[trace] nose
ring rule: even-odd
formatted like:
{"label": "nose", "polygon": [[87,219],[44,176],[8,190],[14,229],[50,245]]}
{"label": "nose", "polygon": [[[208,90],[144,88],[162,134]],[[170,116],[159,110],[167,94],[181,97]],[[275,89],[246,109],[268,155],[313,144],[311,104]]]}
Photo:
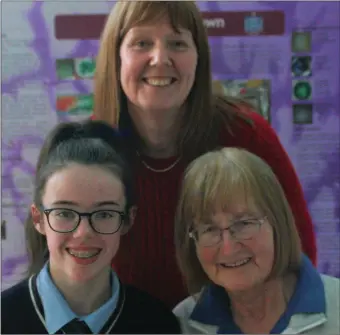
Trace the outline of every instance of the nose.
{"label": "nose", "polygon": [[87,217],[82,216],[81,219],[80,223],[77,228],[73,233],[74,237],[78,237],[87,235],[93,233],[93,231],[89,221],[89,218]]}
{"label": "nose", "polygon": [[156,44],[155,45],[151,52],[151,59],[150,64],[151,66],[160,65],[171,65],[172,63],[170,56],[169,51],[167,47],[160,43]]}
{"label": "nose", "polygon": [[231,235],[229,231],[230,230],[223,230],[222,235],[222,239],[220,247],[220,253],[221,251],[223,255],[229,255],[234,253],[235,252],[235,248],[237,248],[237,242]]}

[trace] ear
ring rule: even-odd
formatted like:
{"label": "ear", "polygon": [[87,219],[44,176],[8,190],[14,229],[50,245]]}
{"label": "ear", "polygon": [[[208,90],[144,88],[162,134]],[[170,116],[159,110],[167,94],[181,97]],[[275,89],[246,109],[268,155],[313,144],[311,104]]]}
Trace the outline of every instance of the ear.
{"label": "ear", "polygon": [[131,228],[134,223],[137,211],[137,207],[136,206],[132,206],[134,207],[131,207],[128,214],[129,220],[128,219],[128,224],[124,224],[121,230],[121,235],[125,235]]}
{"label": "ear", "polygon": [[31,211],[33,223],[35,228],[40,234],[45,235],[45,227],[43,217],[43,215],[34,203],[31,206]]}

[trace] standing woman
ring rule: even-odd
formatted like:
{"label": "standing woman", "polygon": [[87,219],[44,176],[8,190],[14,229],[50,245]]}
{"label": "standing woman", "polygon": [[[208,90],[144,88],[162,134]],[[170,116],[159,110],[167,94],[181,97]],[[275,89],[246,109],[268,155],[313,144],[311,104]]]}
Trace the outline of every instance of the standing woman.
{"label": "standing woman", "polygon": [[172,306],[187,295],[175,259],[174,240],[174,213],[178,198],[179,187],[185,167],[195,158],[206,152],[219,147],[241,147],[259,156],[269,164],[280,181],[293,211],[304,251],[312,261],[316,264],[316,246],[313,227],[300,183],[288,156],[271,126],[249,106],[241,102],[213,95],[208,39],[201,15],[194,2],[186,1],[163,2],[143,1],[118,1],[109,16],[101,37],[94,88],[95,100],[94,118],[105,121],[123,131],[134,162],[136,177],[136,191],[138,196],[136,223],[128,235],[114,261],[114,267],[123,279],[144,289]]}

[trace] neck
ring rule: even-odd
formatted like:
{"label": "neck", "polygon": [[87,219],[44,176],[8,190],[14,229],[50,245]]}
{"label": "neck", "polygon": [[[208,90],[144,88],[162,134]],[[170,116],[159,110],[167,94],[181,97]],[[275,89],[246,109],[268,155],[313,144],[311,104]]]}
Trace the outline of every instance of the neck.
{"label": "neck", "polygon": [[260,329],[270,331],[284,312],[286,310],[287,304],[294,290],[295,282],[293,278],[289,278],[289,279],[269,281],[260,286],[246,292],[234,293],[228,293],[230,298],[233,315],[234,319],[239,326],[244,326],[243,330],[250,332],[255,328],[255,330]]}
{"label": "neck", "polygon": [[151,157],[158,158],[166,158],[178,154],[177,149],[177,139],[180,126],[182,111],[180,110],[171,110],[163,111],[165,110],[156,111],[154,110],[149,112],[139,110],[133,106],[129,106],[129,113],[136,129],[143,143],[142,150],[143,153]]}
{"label": "neck", "polygon": [[64,297],[73,312],[79,316],[91,314],[111,298],[111,287],[110,283],[111,269],[104,271],[96,277],[88,281],[84,282],[74,281],[67,278],[56,271],[53,271],[53,266],[50,270],[52,279]]}

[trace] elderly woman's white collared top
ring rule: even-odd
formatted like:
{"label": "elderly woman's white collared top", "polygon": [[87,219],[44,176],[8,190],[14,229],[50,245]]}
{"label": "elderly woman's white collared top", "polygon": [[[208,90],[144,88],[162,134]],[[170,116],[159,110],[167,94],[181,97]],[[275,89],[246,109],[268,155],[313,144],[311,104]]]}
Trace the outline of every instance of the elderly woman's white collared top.
{"label": "elderly woman's white collared top", "polygon": [[[320,275],[306,256],[304,256],[302,262],[301,268],[295,289],[285,312],[271,331],[271,334],[306,334],[310,335],[331,334],[340,334],[340,279],[324,275]],[[179,319],[181,323],[183,333],[188,334],[242,334],[242,332],[234,322],[232,316],[229,306],[229,299],[224,289],[216,285],[211,284],[202,291],[199,297],[189,297],[177,305],[173,311]]]}

